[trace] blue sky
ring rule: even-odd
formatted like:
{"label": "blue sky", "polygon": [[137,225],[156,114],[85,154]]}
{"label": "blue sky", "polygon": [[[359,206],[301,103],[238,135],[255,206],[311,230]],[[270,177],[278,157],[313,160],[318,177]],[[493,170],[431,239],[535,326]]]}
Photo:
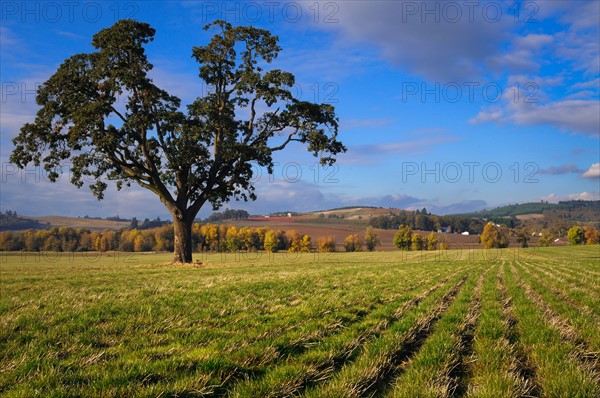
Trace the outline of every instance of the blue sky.
{"label": "blue sky", "polygon": [[[288,210],[305,211],[352,205],[369,205],[412,209],[426,207],[432,212],[447,213],[477,210],[517,202],[575,199],[600,199],[600,2],[596,1],[365,1],[308,1],[269,2],[174,1],[40,2],[4,1],[1,6],[1,79],[2,85],[0,155],[2,166],[0,208],[34,216],[47,214],[165,218],[169,216],[156,196],[135,186],[120,192],[109,190],[104,201],[96,202],[87,188],[77,189],[65,177],[51,185],[39,169],[16,170],[8,161],[13,139],[22,124],[33,119],[36,111],[34,88],[45,81],[65,58],[80,52],[91,52],[91,35],[124,17],[150,23],[158,32],[147,50],[155,82],[188,103],[206,90],[197,77],[198,66],[191,57],[191,47],[206,43],[211,36],[201,28],[215,19],[225,19],[236,25],[255,25],[278,35],[283,50],[272,65],[297,75],[296,95],[303,99],[334,104],[341,123],[340,138],[349,149],[332,169],[315,168],[315,161],[299,145],[277,155],[274,176],[256,168],[257,202],[231,202],[226,206],[261,213]],[[205,216],[213,211],[207,206],[200,214]]]}

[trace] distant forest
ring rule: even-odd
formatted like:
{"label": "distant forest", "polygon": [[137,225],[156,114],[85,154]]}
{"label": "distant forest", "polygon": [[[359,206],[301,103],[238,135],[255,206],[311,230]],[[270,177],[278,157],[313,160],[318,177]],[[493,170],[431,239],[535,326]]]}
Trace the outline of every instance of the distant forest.
{"label": "distant forest", "polygon": [[[171,224],[143,230],[136,229],[106,230],[102,232],[89,230],[81,228],[75,229],[69,227],[53,228],[45,230],[28,230],[21,232],[6,231],[0,233],[0,251],[55,252],[77,252],[98,251],[103,252],[117,250],[127,252],[174,251],[174,230]],[[309,235],[302,235],[294,231],[286,232],[263,227],[253,228],[246,227],[240,228],[223,224],[194,224],[192,230],[192,242],[194,251],[201,252],[208,251],[217,252],[232,251],[230,252],[266,250],[270,251],[287,250],[295,252],[309,252],[322,244],[327,244],[332,238],[327,238],[322,243],[320,238],[313,243]],[[335,240],[332,247],[335,251]]]}
{"label": "distant forest", "polygon": [[[372,227],[383,229],[397,229],[402,225],[409,226],[412,230],[431,231],[458,232],[468,232],[472,234],[480,234],[488,220],[465,216],[440,216],[429,213],[425,208],[421,210],[396,212],[370,218],[368,222]],[[489,220],[506,226],[511,228],[515,226],[518,221],[514,218],[500,218]]]}
{"label": "distant forest", "polygon": [[0,212],[0,231],[6,231],[11,230],[15,231],[31,229],[46,229],[50,227],[46,224],[43,224],[38,221],[19,217],[16,211],[7,210],[4,214]]}
{"label": "distant forest", "polygon": [[[428,213],[426,209],[414,211],[403,211],[398,214],[390,214],[371,218],[368,223],[373,227],[385,229],[396,229],[401,225],[407,225],[416,230],[431,231],[444,230],[448,232],[466,232],[480,234],[488,221],[511,228],[524,227],[534,231],[548,229],[561,236],[570,228],[577,224],[589,225],[597,229],[600,228],[600,201],[565,201],[554,204],[545,202],[506,206],[491,210],[485,210],[480,212],[455,215],[438,216]],[[529,214],[540,215],[540,217],[522,220],[516,217]]]}
{"label": "distant forest", "polygon": [[211,215],[204,220],[209,223],[222,221],[227,220],[244,220],[248,219],[249,215],[248,211],[242,210],[234,210],[226,209],[222,212],[216,212]]}
{"label": "distant forest", "polygon": [[565,220],[591,222],[600,220],[600,200],[594,201],[572,200],[574,201],[562,201],[558,203],[553,203],[543,202],[518,204],[499,207],[492,210],[484,210],[479,212],[462,214],[462,216],[487,218],[502,217],[507,217],[530,214],[541,214],[550,216],[552,218],[559,218]]}
{"label": "distant forest", "polygon": [[154,220],[150,220],[147,218],[142,222],[140,222],[134,217],[131,221],[130,225],[128,229],[133,230],[144,230],[162,227],[162,226],[171,224],[171,221],[165,220],[161,220],[159,216]]}
{"label": "distant forest", "polygon": [[[545,202],[517,204],[500,207],[492,210],[484,210],[480,212],[441,216],[429,213],[426,208],[415,211],[391,211],[386,215],[377,216],[357,222],[367,223],[375,228],[388,229],[397,229],[402,225],[410,226],[413,230],[430,231],[439,231],[455,233],[468,232],[472,234],[480,234],[488,221],[511,228],[526,228],[532,232],[544,230],[550,230],[559,236],[563,236],[569,228],[575,225],[588,225],[600,230],[600,201],[580,201],[562,201],[556,204]],[[37,221],[19,217],[16,212],[10,210],[0,214],[0,231],[20,231],[30,229],[47,229],[51,226]],[[171,221],[158,218],[153,220],[147,219],[140,221],[135,218],[128,220],[118,216],[104,218],[108,220],[119,221],[130,221],[129,230],[147,230],[169,225]],[[221,212],[215,212],[204,220],[196,220],[201,223],[218,223],[230,220],[244,220],[249,218],[249,213],[244,210],[226,209]],[[343,222],[345,217],[341,215],[330,214],[314,220],[300,220],[306,222]],[[271,216],[287,216],[288,212],[272,213]],[[300,214],[292,212],[293,217]],[[534,215],[530,217],[519,217],[526,215]],[[86,216],[82,218],[98,219]]]}

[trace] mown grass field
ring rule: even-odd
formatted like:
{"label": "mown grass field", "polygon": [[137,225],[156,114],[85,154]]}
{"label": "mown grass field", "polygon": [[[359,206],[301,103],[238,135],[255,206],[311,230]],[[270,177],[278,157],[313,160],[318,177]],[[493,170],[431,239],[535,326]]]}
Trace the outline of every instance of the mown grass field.
{"label": "mown grass field", "polygon": [[600,246],[515,250],[472,250],[419,253],[411,252],[307,254],[300,257],[282,254],[217,254],[203,257],[201,266],[175,266],[168,264],[171,255],[94,254],[68,256],[0,253],[0,395],[10,397],[124,397],[128,396],[337,397],[379,396],[384,397],[600,397]]}

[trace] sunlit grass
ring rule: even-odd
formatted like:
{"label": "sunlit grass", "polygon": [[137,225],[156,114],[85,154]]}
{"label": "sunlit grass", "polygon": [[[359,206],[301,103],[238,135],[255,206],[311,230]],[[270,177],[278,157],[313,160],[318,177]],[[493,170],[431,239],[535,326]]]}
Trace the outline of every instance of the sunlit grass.
{"label": "sunlit grass", "polygon": [[[581,396],[597,393],[597,379],[576,356],[576,351],[518,286],[512,268],[559,315],[568,321],[590,347],[597,347],[598,325],[577,313],[576,302],[562,302],[551,288],[568,296],[569,283],[543,274],[568,261],[571,268],[590,275],[600,270],[592,248],[554,248],[538,250],[467,250],[432,253],[312,253],[299,256],[281,253],[197,254],[193,265],[171,265],[171,254],[90,253],[78,254],[0,253],[0,394],[12,397],[47,396],[91,396],[104,397],[178,395],[286,396],[291,395],[330,396],[392,393],[405,396],[404,380],[416,378],[425,386],[438,386],[451,375],[450,387],[467,381],[470,395],[487,396],[474,387],[499,381],[506,384],[489,390],[506,397],[519,391],[518,383],[512,384],[513,356],[501,350],[507,333],[499,292],[494,288],[500,263],[506,270],[506,284],[519,320],[516,346],[528,354],[536,370],[533,381],[550,395],[573,390]],[[490,268],[481,289],[481,307],[474,327],[473,362],[455,344],[471,311],[477,279]],[[449,370],[458,363],[466,364],[465,374],[453,375]],[[596,294],[583,295],[587,305],[598,305]],[[505,371],[498,381],[484,375]]]}

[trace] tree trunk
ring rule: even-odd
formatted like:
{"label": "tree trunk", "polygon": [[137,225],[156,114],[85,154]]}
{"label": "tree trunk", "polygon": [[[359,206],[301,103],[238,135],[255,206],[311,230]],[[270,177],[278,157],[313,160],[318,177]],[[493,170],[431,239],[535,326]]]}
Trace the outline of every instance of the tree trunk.
{"label": "tree trunk", "polygon": [[194,217],[190,217],[190,220],[174,218],[173,224],[174,226],[174,256],[173,263],[192,263],[192,226]]}

